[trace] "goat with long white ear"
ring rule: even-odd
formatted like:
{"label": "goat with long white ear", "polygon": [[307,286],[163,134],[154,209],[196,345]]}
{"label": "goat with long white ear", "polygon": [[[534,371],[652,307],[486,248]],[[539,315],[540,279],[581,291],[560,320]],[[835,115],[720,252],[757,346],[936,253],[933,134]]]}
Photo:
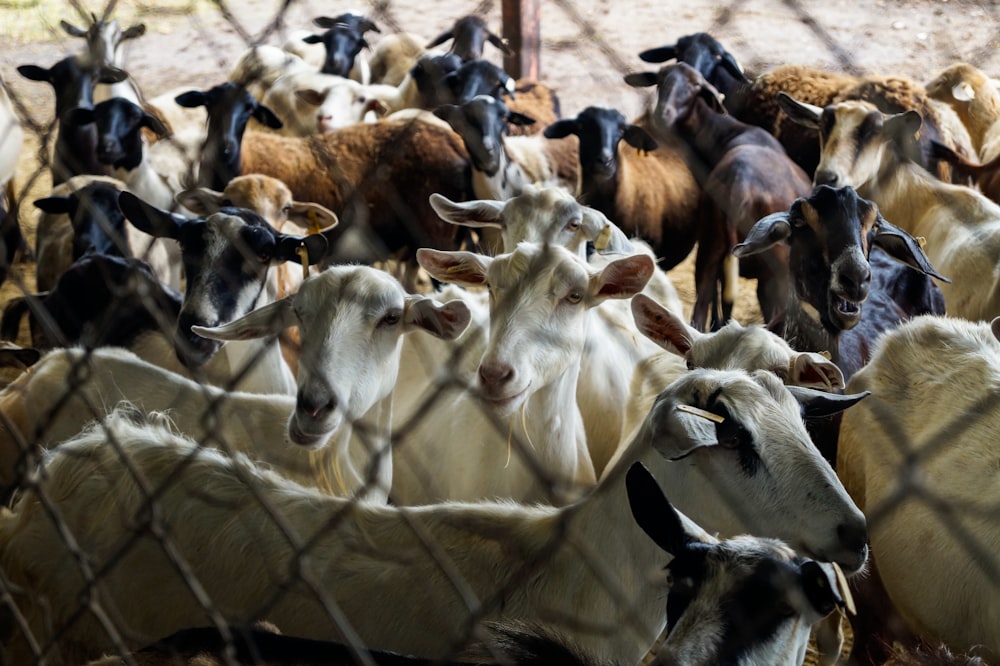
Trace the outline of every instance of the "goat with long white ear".
{"label": "goat with long white ear", "polygon": [[[706,529],[732,535],[753,532],[781,538],[801,553],[856,571],[866,559],[865,523],[830,469],[809,444],[799,409],[842,409],[860,399],[798,389],[801,404],[771,374],[697,370],[665,390],[625,455],[592,492],[565,508],[510,503],[450,503],[416,507],[381,506],[321,495],[255,466],[241,456],[225,456],[155,426],[137,425],[120,415],[57,447],[36,487],[22,494],[12,511],[0,511],[0,562],[17,604],[40,645],[55,641],[50,655],[77,664],[115,647],[97,617],[109,617],[131,649],[186,627],[208,624],[205,608],[189,588],[191,577],[199,582],[209,605],[228,623],[245,625],[264,615],[289,635],[343,641],[347,628],[328,614],[334,603],[361,645],[436,658],[451,654],[469,642],[477,625],[501,620],[552,629],[599,663],[636,663],[664,628],[665,580],[658,573],[668,558],[629,517],[626,471],[640,461],[662,487],[670,487],[674,504]],[[91,566],[107,572],[88,588],[100,614],[77,612],[83,579],[76,555],[66,548],[65,534],[72,534]],[[12,663],[28,663],[34,653],[17,637],[6,645]],[[188,565],[183,577],[155,535],[169,535],[171,550]],[[138,529],[145,517],[155,516],[157,529]],[[152,514],[146,488],[159,488]],[[434,612],[412,613],[417,603]]]}
{"label": "goat with long white ear", "polygon": [[[628,298],[641,289],[653,271],[653,260],[643,254],[621,258],[599,272],[561,246],[521,243],[513,252],[493,258],[466,252],[450,253],[421,249],[417,259],[437,279],[466,286],[488,286],[491,293],[489,338],[478,368],[473,391],[452,389],[440,395],[428,412],[418,400],[409,413],[400,413],[393,421],[407,432],[406,440],[394,448],[397,458],[393,497],[405,505],[432,501],[506,497],[526,501],[556,498],[558,502],[596,481],[576,394],[590,310],[609,298]],[[477,440],[470,445],[469,433],[476,433]]]}
{"label": "goat with long white ear", "polygon": [[666,351],[649,357],[637,365],[633,374],[623,432],[627,438],[642,422],[660,391],[690,369],[699,368],[767,370],[788,385],[831,391],[844,388],[844,375],[836,364],[818,353],[794,351],[785,340],[760,325],[743,326],[733,319],[716,332],[704,333],[688,325],[681,317],[645,295],[639,294],[632,299],[631,308],[635,323],[641,333]]}
{"label": "goat with long white ear", "polygon": [[22,447],[45,449],[77,433],[87,422],[101,418],[121,400],[134,400],[145,409],[168,410],[179,430],[207,444],[242,451],[302,483],[329,485],[338,493],[349,495],[363,489],[366,497],[385,500],[391,480],[391,457],[381,448],[388,442],[392,392],[398,370],[401,336],[419,329],[445,338],[458,336],[468,323],[469,311],[462,302],[440,304],[423,297],[407,295],[396,279],[371,267],[347,266],[330,269],[304,281],[298,293],[258,310],[224,327],[197,330],[202,335],[231,340],[274,335],[291,324],[300,326],[305,367],[299,374],[299,397],[232,393],[197,383],[144,362],[122,349],[68,350],[49,354],[37,368],[0,393],[0,409],[5,417],[0,428],[0,487],[15,484],[30,452]]}
{"label": "goat with long white ear", "polygon": [[[653,666],[716,666],[723,663],[733,666],[801,666],[807,645],[810,627],[837,607],[849,607],[850,594],[840,584],[833,566],[802,558],[778,540],[748,536],[719,541],[675,510],[663,494],[656,481],[641,463],[634,463],[627,473],[626,486],[634,520],[672,560],[666,567],[670,592],[666,606],[666,641],[654,652]],[[239,660],[250,654],[269,666],[297,666],[319,662],[327,666],[354,666],[357,662],[351,647],[341,643],[283,635],[272,626],[209,628],[184,629],[128,656],[139,666],[159,666],[164,656],[176,660],[178,666],[223,666],[227,648],[234,650]],[[530,627],[499,621],[488,626],[483,647],[462,662],[436,662],[443,666],[467,666],[492,664],[598,666],[592,655],[583,654],[543,627]],[[390,663],[396,666],[427,666],[427,659],[369,650],[368,654],[377,664]],[[87,666],[119,666],[121,657],[93,662]],[[476,658],[481,651],[487,662]]]}

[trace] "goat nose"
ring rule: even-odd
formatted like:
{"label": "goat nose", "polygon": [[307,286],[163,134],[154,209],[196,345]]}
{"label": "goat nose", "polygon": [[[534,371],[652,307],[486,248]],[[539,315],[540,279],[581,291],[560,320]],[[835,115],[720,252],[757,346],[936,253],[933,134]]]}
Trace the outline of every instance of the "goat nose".
{"label": "goat nose", "polygon": [[323,418],[332,413],[336,405],[335,399],[331,396],[310,395],[300,392],[297,397],[296,408],[301,412],[303,412],[315,419]]}
{"label": "goat nose", "polygon": [[868,538],[866,523],[863,519],[861,520],[842,523],[836,527],[837,535],[844,547],[849,550],[855,552],[859,552],[863,550],[867,544]]}
{"label": "goat nose", "polygon": [[484,363],[480,365],[479,370],[480,380],[484,386],[497,387],[510,382],[514,376],[514,371],[513,367],[505,363],[495,362],[497,363]]}
{"label": "goat nose", "polygon": [[222,151],[225,156],[230,156],[234,154],[236,149],[235,146],[235,142],[231,139],[225,139],[222,144]]}
{"label": "goat nose", "polygon": [[871,280],[871,271],[868,265],[855,267],[855,270],[843,271],[839,277],[839,280],[844,291],[852,298],[857,300],[861,300],[867,297],[869,291]]}
{"label": "goat nose", "polygon": [[839,179],[837,174],[828,170],[817,170],[814,177],[814,185],[818,186],[821,185],[826,185],[835,187],[838,185]]}

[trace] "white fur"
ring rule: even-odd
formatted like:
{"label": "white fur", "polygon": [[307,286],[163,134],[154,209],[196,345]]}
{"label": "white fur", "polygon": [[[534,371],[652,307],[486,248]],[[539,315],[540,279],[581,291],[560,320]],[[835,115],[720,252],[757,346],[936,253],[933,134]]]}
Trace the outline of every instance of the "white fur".
{"label": "white fur", "polygon": [[[135,427],[122,418],[111,420],[112,439],[98,428],[59,448],[47,467],[41,489],[97,570],[125,539],[135,539],[136,514],[145,515],[146,494],[119,465],[116,441],[151,488],[161,488],[157,520],[216,610],[228,621],[242,625],[262,612],[288,635],[344,640],[344,632],[330,617],[328,604],[335,603],[364,645],[426,656],[442,655],[465,638],[470,604],[484,604],[481,619],[543,624],[572,641],[601,664],[613,659],[635,664],[664,627],[665,586],[661,570],[668,558],[630,519],[623,477],[633,461],[641,460],[659,484],[701,514],[705,505],[738,500],[743,520],[707,524],[708,530],[789,534],[793,546],[837,557],[836,523],[859,515],[827,465],[813,452],[810,464],[776,460],[768,481],[730,478],[725,469],[738,466],[732,453],[720,449],[706,420],[677,410],[679,404],[701,404],[721,387],[721,398],[762,440],[794,442],[805,451],[809,444],[794,401],[778,381],[765,374],[701,371],[688,375],[665,392],[619,466],[579,502],[563,509],[507,503],[450,504],[405,508],[350,503],[305,489],[246,463],[195,446],[156,427]],[[203,625],[210,620],[156,540],[142,533],[101,578],[92,597],[134,648],[183,627]],[[6,575],[15,586],[30,586],[16,601],[24,608],[36,638],[47,640],[40,599],[55,613],[54,627],[79,607],[80,569],[32,491],[0,516],[0,554]],[[85,614],[60,637],[57,656],[76,664],[113,647],[92,614]],[[691,477],[692,494],[671,485],[679,476]],[[8,646],[14,663],[20,663],[17,643]],[[667,461],[688,450],[684,463]],[[426,610],[415,617],[414,603]]]}
{"label": "white fur", "polygon": [[872,390],[870,399],[845,413],[841,427],[837,469],[849,491],[866,515],[880,517],[870,523],[870,540],[880,575],[893,603],[914,630],[929,640],[946,642],[952,649],[964,651],[977,644],[987,649],[982,655],[991,662],[1000,656],[1000,588],[991,572],[998,564],[1000,529],[996,520],[997,482],[996,445],[1000,414],[995,404],[1000,393],[1000,344],[995,336],[999,326],[945,317],[924,316],[908,321],[881,338],[868,365],[850,379],[848,391]]}
{"label": "white fur", "polygon": [[[308,71],[287,73],[276,79],[261,99],[261,103],[273,111],[284,124],[278,133],[287,136],[306,136],[331,132],[339,128],[362,121],[367,110],[367,101],[362,84],[343,77]],[[322,103],[318,106],[301,98],[298,93],[309,91],[322,95]]]}

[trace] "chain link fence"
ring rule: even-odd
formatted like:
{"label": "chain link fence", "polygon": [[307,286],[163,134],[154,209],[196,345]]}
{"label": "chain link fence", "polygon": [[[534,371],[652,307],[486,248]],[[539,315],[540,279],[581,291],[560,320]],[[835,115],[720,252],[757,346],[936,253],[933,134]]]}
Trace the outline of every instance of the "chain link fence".
{"label": "chain link fence", "polygon": [[[240,452],[230,418],[251,429],[272,405],[245,403],[260,414],[238,414],[226,391],[252,372],[258,357],[250,357],[225,388],[182,397],[204,407],[190,428],[167,421],[166,430],[181,428],[198,446],[179,445],[178,463],[154,479],[121,470],[128,456],[68,455],[62,461],[90,474],[73,482],[106,489],[91,492],[99,506],[72,509],[93,512],[95,522],[125,520],[130,538],[115,547],[109,560],[97,560],[82,549],[64,517],[64,497],[50,497],[37,465],[44,454],[36,444],[62,437],[60,419],[80,420],[79,412],[102,421],[113,407],[77,390],[96,378],[89,352],[69,356],[58,395],[24,397],[16,392],[0,396],[1,429],[20,454],[8,471],[38,499],[37,505],[65,542],[70,556],[62,562],[81,586],[75,613],[52,608],[0,575],[0,639],[28,664],[56,660],[54,646],[66,635],[82,631],[107,634],[106,644],[125,654],[149,638],[130,635],[126,618],[104,599],[103,585],[133,584],[139,597],[147,584],[116,579],[116,571],[143,572],[141,557],[163,559],[185,583],[202,614],[176,626],[214,626],[221,629],[221,663],[265,663],[261,653],[246,655],[228,628],[229,610],[208,592],[218,581],[199,580],[191,569],[192,543],[175,541],[176,521],[201,520],[176,508],[185,492],[205,511],[233,516],[217,530],[240,529],[247,539],[245,558],[256,561],[266,539],[279,542],[283,566],[256,574],[273,580],[246,582],[246,590],[267,589],[272,596],[255,599],[256,619],[267,620],[297,600],[307,612],[319,615],[349,647],[343,663],[383,663],[367,654],[351,620],[324,587],[321,573],[331,556],[378,553],[380,535],[343,529],[358,517],[354,504],[321,506],[311,522],[292,517],[269,489],[280,482],[246,464],[234,467],[240,491],[196,485],[200,446]],[[541,4],[541,78],[558,92],[564,117],[591,105],[610,105],[635,118],[650,102],[648,95],[623,85],[624,74],[646,68],[635,54],[697,31],[711,32],[753,73],[784,63],[803,62],[851,73],[896,73],[924,81],[949,64],[965,60],[996,76],[1000,73],[999,6],[984,2],[816,2],[735,0],[721,4],[551,0]],[[24,145],[7,189],[8,222],[4,232],[7,278],[0,296],[5,303],[36,294],[36,232],[40,213],[31,203],[51,192],[52,147],[57,131],[50,88],[18,76],[16,66],[33,63],[46,67],[83,47],[59,28],[59,20],[86,26],[92,13],[114,15],[124,26],[144,22],[147,34],[128,43],[126,66],[147,99],[171,90],[206,89],[225,80],[238,56],[252,44],[280,44],[295,29],[312,30],[311,19],[351,9],[372,19],[382,31],[371,42],[402,30],[433,38],[462,15],[478,14],[499,31],[502,4],[495,1],[434,3],[376,0],[350,8],[309,1],[231,3],[201,0],[85,6],[74,0],[0,2],[0,18],[9,22],[11,37],[0,54],[4,87],[24,131]],[[482,599],[466,584],[464,563],[445,552],[420,517],[420,508],[399,513],[411,552],[422,552],[461,599],[468,620],[453,628],[451,658],[461,658],[464,644],[490,638],[479,620],[502,614],[505,595],[537,574],[537,565],[567,544],[618,601],[624,599],[598,544],[584,542],[577,533],[560,523],[547,532],[565,540],[544,544],[531,554],[508,554],[520,567],[503,575],[504,586]],[[431,367],[438,377],[408,405],[415,418],[392,432],[391,438],[367,421],[353,424],[368,453],[382,463],[454,395],[472,390],[482,339],[459,345],[449,362]],[[970,554],[1000,596],[1000,558],[958,518],[964,512],[985,512],[984,520],[996,520],[996,508],[954,506],[929,493],[910,466],[906,478],[886,505],[865,508],[872,524],[915,496],[953,528],[946,537]],[[515,435],[513,422],[490,415],[491,425],[508,442],[507,462],[523,460],[546,500],[568,502],[580,490],[563,486],[538,464],[534,442]],[[952,445],[996,411],[992,394],[915,451],[897,432],[903,459],[915,460]],[[319,450],[302,473],[325,491],[339,495],[351,480]],[[144,277],[114,285],[110,314],[128,312],[160,291]],[[126,409],[110,427],[93,431],[116,452],[131,423],[149,418]],[[127,396],[140,410],[147,401],[170,414],[191,407],[180,396]],[[689,311],[694,296],[691,259],[670,273]],[[642,630],[647,619],[629,617],[619,626],[590,627],[595,635],[607,638]],[[44,402],[47,410],[39,431],[19,432],[24,416]],[[411,603],[415,625],[434,611],[417,600],[370,599],[371,604]],[[151,320],[172,338],[177,312],[155,308]],[[737,306],[736,317],[748,322],[760,318],[750,287],[743,290],[750,298]],[[378,491],[383,478],[371,470],[354,479],[362,492]],[[50,332],[61,322],[31,302],[27,306]],[[151,596],[135,607],[165,613],[170,601]],[[29,343],[34,334],[26,320],[16,331],[16,342]],[[240,570],[238,561],[215,569],[220,580]],[[384,196],[406,202],[406,194],[387,187]],[[413,471],[434,485],[436,469]],[[385,558],[386,569],[415,564]],[[297,339],[282,339],[293,354],[299,352]],[[296,400],[272,401],[291,413]],[[879,414],[892,432],[894,414]],[[487,49],[486,57],[500,63],[500,53]],[[204,549],[212,550],[212,534],[206,531]],[[501,513],[479,518],[503,522]],[[422,352],[431,360],[438,347]],[[334,535],[350,545],[333,545]],[[574,619],[557,617],[563,627]]]}

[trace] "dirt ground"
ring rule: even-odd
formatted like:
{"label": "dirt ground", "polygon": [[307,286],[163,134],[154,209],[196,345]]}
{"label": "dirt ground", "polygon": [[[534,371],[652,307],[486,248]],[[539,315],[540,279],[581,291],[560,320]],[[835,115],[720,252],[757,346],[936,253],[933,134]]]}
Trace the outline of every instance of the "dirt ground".
{"label": "dirt ground", "polygon": [[[924,81],[954,61],[970,61],[995,76],[1000,76],[1000,2],[981,0],[805,0],[757,0],[662,2],[654,0],[541,0],[541,78],[560,95],[563,115],[572,116],[588,105],[614,106],[630,117],[637,116],[649,101],[649,94],[629,87],[621,79],[626,72],[653,68],[637,59],[638,51],[674,42],[678,37],[697,31],[709,31],[727,46],[751,73],[781,64],[799,63],[861,73],[900,74]],[[128,46],[127,67],[148,98],[178,87],[206,89],[224,80],[239,54],[273,24],[281,3],[274,0],[249,0],[228,6],[202,0],[165,0],[161,2],[121,2],[114,11],[123,23],[146,22],[148,33]],[[49,86],[24,79],[15,71],[18,65],[31,63],[47,66],[81,47],[83,41],[69,38],[57,25],[60,19],[83,23],[67,0],[7,0],[0,3],[0,22],[6,34],[0,52],[0,73],[33,126],[44,128],[50,123],[55,99]],[[432,38],[459,16],[480,10],[498,32],[501,24],[500,2],[381,0],[345,6],[311,0],[293,0],[281,24],[263,41],[279,44],[290,29],[309,29],[312,17],[351,9],[372,16],[385,34],[403,29]],[[24,191],[37,167],[38,142],[30,130],[15,186],[20,197],[27,202],[48,193],[48,175],[42,174]],[[670,273],[689,308],[693,298],[693,257]],[[760,318],[752,285],[743,285],[735,314],[743,322]],[[16,271],[8,291],[33,287],[30,265]],[[29,204],[22,209],[21,226],[33,238],[36,210]],[[81,3],[85,11],[103,12],[104,3],[92,1]],[[488,47],[486,55],[500,63],[498,52]]]}

